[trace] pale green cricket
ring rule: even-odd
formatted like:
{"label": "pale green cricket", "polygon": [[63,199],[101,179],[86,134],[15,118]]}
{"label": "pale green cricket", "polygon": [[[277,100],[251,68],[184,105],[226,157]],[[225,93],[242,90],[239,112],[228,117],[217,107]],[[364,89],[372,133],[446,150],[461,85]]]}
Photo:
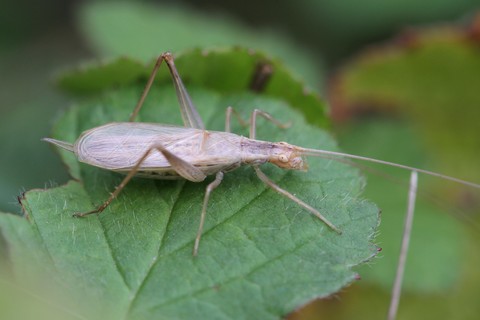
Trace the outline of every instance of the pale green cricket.
{"label": "pale green cricket", "polygon": [[[341,230],[325,218],[320,212],[289,192],[279,187],[261,171],[260,165],[269,162],[281,168],[306,171],[307,167],[304,156],[329,157],[345,157],[379,163],[436,176],[478,188],[480,185],[429,171],[379,160],[331,151],[303,148],[283,142],[272,142],[256,140],[256,119],[260,115],[280,127],[288,126],[279,122],[269,114],[260,110],[253,110],[250,119],[250,134],[248,138],[229,132],[231,116],[235,111],[231,106],[226,109],[226,123],[224,132],[206,130],[202,121],[175,67],[173,56],[168,52],[160,55],[150,76],[144,91],[132,113],[128,122],[114,122],[93,128],[81,134],[74,144],[49,138],[43,140],[74,153],[79,161],[101,168],[126,174],[127,175],[105,202],[91,211],[74,214],[75,218],[102,212],[117,196],[133,176],[160,179],[177,179],[181,178],[194,182],[202,182],[209,175],[215,174],[215,180],[207,185],[202,208],[198,230],[194,243],[193,254],[197,256],[209,199],[211,192],[220,185],[225,173],[233,170],[242,165],[251,165],[260,179],[272,189],[293,201],[316,216],[335,232],[341,235]],[[170,71],[177,94],[184,126],[134,122],[152,85],[153,81],[160,66],[164,60]]]}

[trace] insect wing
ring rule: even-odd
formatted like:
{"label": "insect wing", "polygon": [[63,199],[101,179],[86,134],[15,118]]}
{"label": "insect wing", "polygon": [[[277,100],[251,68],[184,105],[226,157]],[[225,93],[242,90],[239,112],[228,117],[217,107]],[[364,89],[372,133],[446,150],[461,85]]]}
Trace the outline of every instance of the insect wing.
{"label": "insect wing", "polygon": [[[120,171],[129,171],[152,146],[160,144],[169,151],[184,160],[205,170],[206,174],[212,174],[239,161],[240,156],[234,147],[241,137],[235,135],[221,132],[210,132],[199,129],[149,123],[112,123],[92,129],[83,133],[74,146],[74,150],[79,160],[85,163],[106,169]],[[160,152],[152,152],[142,164],[142,169],[155,170],[170,169],[171,165]]]}
{"label": "insect wing", "polygon": [[[131,168],[136,164],[138,160],[152,145],[161,143],[166,149],[194,136],[198,130],[189,128],[146,123],[137,123],[129,122],[127,123],[112,123],[102,126],[94,128],[83,133],[74,145],[74,150],[79,160],[85,163],[110,170],[125,169]],[[165,158],[157,153],[152,153],[142,166],[145,167],[167,167],[169,165]]]}

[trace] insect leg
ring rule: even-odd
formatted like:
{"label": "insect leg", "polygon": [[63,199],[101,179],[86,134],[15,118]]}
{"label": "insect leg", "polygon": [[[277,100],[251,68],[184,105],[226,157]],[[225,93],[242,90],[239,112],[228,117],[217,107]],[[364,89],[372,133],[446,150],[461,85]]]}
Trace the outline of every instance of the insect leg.
{"label": "insect leg", "polygon": [[250,122],[250,138],[255,140],[256,136],[256,120],[259,115],[272,122],[277,126],[281,128],[288,128],[291,124],[292,123],[288,122],[284,124],[280,122],[268,113],[258,109],[256,109],[251,113]]}
{"label": "insect leg", "polygon": [[204,198],[201,215],[200,222],[196,238],[195,239],[194,247],[193,252],[193,256],[196,256],[198,253],[198,251],[200,240],[203,230],[204,223],[206,215],[207,207],[209,199],[211,193],[215,188],[219,186],[222,181],[224,176],[223,172],[219,171],[216,175],[215,180],[212,182],[207,186]]}
{"label": "insect leg", "polygon": [[237,119],[242,127],[244,127],[248,124],[233,107],[229,106],[226,110],[225,128],[225,132],[231,132],[231,118],[232,112],[237,118]]}
{"label": "insect leg", "polygon": [[184,85],[174,64],[174,60],[172,55],[169,53],[165,55],[165,60],[169,68],[174,84],[177,94],[178,101],[179,101],[182,118],[184,122],[185,127],[188,127],[200,129],[205,129],[203,122]]}
{"label": "insect leg", "polygon": [[150,154],[152,151],[156,150],[160,152],[167,160],[171,164],[173,169],[181,176],[186,179],[195,182],[200,182],[204,180],[206,176],[202,171],[189,163],[176,156],[167,150],[160,144],[156,144],[148,149],[138,161],[132,169],[115,189],[115,190],[104,203],[95,209],[87,212],[79,213],[74,213],[74,217],[82,217],[90,214],[101,213],[118,195],[132,178],[138,171],[142,164]]}
{"label": "insect leg", "polygon": [[174,85],[176,90],[182,117],[185,127],[189,127],[201,129],[204,129],[204,124],[185,87],[179,75],[174,63],[174,59],[171,53],[165,52],[158,58],[150,76],[140,99],[130,117],[129,121],[134,121],[139,111],[143,105],[145,99],[153,83],[154,79],[161,64],[165,60],[170,71]]}
{"label": "insect leg", "polygon": [[130,116],[129,121],[133,122],[138,114],[138,113],[143,105],[145,99],[148,94],[150,89],[152,85],[158,70],[165,58],[165,54],[166,55],[170,53],[162,53],[158,58],[153,69],[142,94],[133,111]]}
{"label": "insect leg", "polygon": [[271,180],[262,172],[258,166],[253,166],[254,169],[257,175],[264,183],[277,192],[290,199],[298,204],[305,209],[309,211],[316,216],[334,231],[340,234],[343,232],[339,229],[328,220],[317,210],[287,191],[281,188],[277,185]]}

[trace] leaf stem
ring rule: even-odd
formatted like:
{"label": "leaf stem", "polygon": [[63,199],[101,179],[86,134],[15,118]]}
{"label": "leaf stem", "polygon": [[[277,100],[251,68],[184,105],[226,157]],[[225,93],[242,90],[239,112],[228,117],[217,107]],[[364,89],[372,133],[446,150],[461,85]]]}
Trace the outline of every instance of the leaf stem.
{"label": "leaf stem", "polygon": [[409,245],[414,214],[416,194],[418,179],[418,173],[415,171],[411,171],[407,211],[405,219],[401,249],[394,284],[392,290],[392,295],[387,320],[394,320],[397,314],[400,298],[403,279],[406,261]]}

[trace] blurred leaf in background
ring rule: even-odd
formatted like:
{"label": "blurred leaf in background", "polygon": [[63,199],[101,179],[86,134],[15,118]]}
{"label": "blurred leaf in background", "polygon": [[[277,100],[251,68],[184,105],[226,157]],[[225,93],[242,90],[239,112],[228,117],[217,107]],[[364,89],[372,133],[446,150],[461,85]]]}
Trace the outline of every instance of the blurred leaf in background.
{"label": "blurred leaf in background", "polygon": [[331,70],[332,64],[341,64],[345,58],[350,56],[367,44],[388,38],[403,28],[418,25],[422,25],[444,21],[452,21],[473,12],[479,5],[478,0],[427,0],[420,2],[413,0],[365,0],[360,3],[355,0],[305,0],[280,2],[275,0],[265,0],[249,6],[246,2],[236,1],[228,2],[228,10],[224,1],[220,0],[201,1],[187,0],[191,5],[204,12],[219,12],[229,10],[230,14],[237,16],[259,28],[266,27],[279,31],[294,38],[306,48],[321,55],[330,64],[325,66],[327,70]]}
{"label": "blurred leaf in background", "polygon": [[[349,152],[444,172],[453,172],[456,176],[475,181],[479,181],[478,160],[480,153],[478,121],[480,117],[480,101],[478,93],[480,68],[479,46],[475,22],[470,25],[464,28],[440,26],[422,30],[412,30],[387,46],[371,48],[343,68],[332,83],[332,98],[334,114],[339,122],[341,146]],[[423,319],[453,318],[466,319],[476,318],[480,312],[474,305],[480,286],[477,267],[480,249],[478,238],[480,222],[479,197],[475,190],[425,177],[421,181],[422,189],[415,219],[401,305],[400,318],[411,319],[420,314]],[[361,306],[374,298],[386,302],[376,312],[379,319],[385,317],[389,292],[398,258],[395,253],[399,247],[406,199],[405,184],[396,187],[382,178],[370,176],[366,196],[379,203],[384,212],[378,240],[385,256],[361,272],[365,285],[344,296],[345,300],[341,306],[343,317],[352,318],[349,306],[372,319],[372,312]],[[339,313],[338,306],[331,306],[332,313]],[[375,111],[383,116],[369,117]],[[396,172],[391,168],[385,172]]]}
{"label": "blurred leaf in background", "polygon": [[[305,24],[318,26],[312,30],[319,30],[321,43],[328,45],[322,47],[323,51],[330,60],[341,62],[338,57],[350,56],[356,50],[367,42],[372,42],[387,38],[403,28],[455,19],[475,8],[479,8],[478,0],[426,0],[419,2],[415,0],[391,0],[387,2],[380,0],[363,0],[360,6],[356,0],[332,1],[303,0],[298,7]],[[312,38],[314,33],[310,30]]]}
{"label": "blurred leaf in background", "polygon": [[202,13],[186,7],[169,5],[158,6],[145,4],[141,5],[127,2],[119,4],[98,2],[88,6],[84,6],[79,14],[79,24],[83,33],[91,46],[95,50],[102,56],[114,56],[125,55],[147,61],[165,51],[177,52],[196,47],[202,48],[240,46],[263,51],[288,62],[288,66],[304,79],[312,86],[317,87],[321,85],[323,72],[321,66],[322,60],[318,55],[314,56],[293,40],[270,28],[253,29],[242,24],[225,13]]}
{"label": "blurred leaf in background", "polygon": [[473,164],[478,164],[480,145],[478,122],[480,118],[480,96],[477,89],[480,85],[480,59],[478,53],[480,42],[471,36],[468,31],[449,27],[438,27],[420,32],[410,31],[398,40],[399,43],[383,48],[372,49],[369,54],[364,54],[353,63],[338,77],[335,88],[337,113],[341,112],[340,107],[350,108],[342,112],[355,112],[354,107],[361,105],[386,112],[396,112],[410,120],[421,135],[425,145],[437,163],[436,170],[451,172],[455,172],[457,176],[464,177],[474,180],[480,180],[480,170],[471,171]]}
{"label": "blurred leaf in background", "polygon": [[33,3],[26,1],[16,1],[2,6],[0,23],[5,24],[5,28],[0,28],[1,43],[0,56],[0,148],[0,209],[19,213],[16,197],[24,190],[46,186],[66,181],[67,176],[58,158],[40,142],[40,138],[49,134],[53,121],[60,107],[68,105],[68,101],[54,89],[52,75],[57,69],[69,65],[89,56],[87,50],[81,45],[79,37],[68,23],[70,5],[61,1],[49,1],[49,5]]}
{"label": "blurred leaf in background", "polygon": [[[479,5],[477,0],[375,1],[311,1],[281,2],[270,0],[259,2],[185,1],[183,7],[177,7],[177,1],[161,1],[169,6],[137,3],[102,4],[91,1],[50,1],[37,5],[24,1],[11,2],[1,9],[0,84],[0,145],[2,149],[0,157],[0,210],[19,211],[15,197],[23,190],[66,181],[67,177],[58,159],[48,146],[39,142],[40,137],[48,136],[57,110],[69,106],[67,100],[52,90],[51,76],[53,71],[87,58],[113,57],[117,54],[128,54],[145,62],[167,49],[175,51],[193,46],[237,44],[237,36],[246,47],[257,47],[285,60],[286,65],[313,86],[325,84],[326,75],[368,44],[390,38],[404,27],[444,22],[454,24],[471,19]],[[409,33],[399,40],[403,45],[395,46],[392,55],[381,50],[378,58],[367,53],[345,67],[344,78],[354,77],[348,89],[342,92],[348,99],[340,104],[379,109],[388,99],[388,107],[395,105],[394,118],[411,119],[424,103],[432,108],[406,127],[390,120],[382,124],[377,118],[350,128],[338,127],[338,135],[347,151],[441,171],[454,175],[458,168],[463,172],[460,177],[478,176],[477,158],[473,120],[478,118],[474,106],[462,129],[463,120],[457,120],[458,111],[436,112],[448,102],[451,107],[475,101],[470,89],[477,79],[475,66],[479,51],[472,46],[476,28],[471,26],[469,32],[439,30],[435,41],[423,39],[429,33]],[[400,316],[407,319],[422,318],[477,319],[480,312],[474,299],[479,296],[479,240],[477,200],[470,192],[448,187],[439,192],[441,197],[454,199],[452,207],[470,211],[455,221],[448,215],[437,214],[438,208],[427,209],[429,213],[418,217],[412,251],[409,260],[415,267],[407,266],[407,289],[400,306]],[[309,306],[301,315],[304,319],[319,318],[326,309],[330,318],[384,318],[388,301],[388,292],[384,289],[393,271],[400,226],[404,209],[401,203],[388,207],[389,198],[407,196],[404,187],[394,192],[391,183],[384,187],[381,179],[369,178],[369,184],[379,191],[366,191],[383,209],[384,229],[380,232],[385,264],[377,260],[363,282],[366,286],[350,288],[340,296],[341,305],[333,299]],[[462,135],[447,136],[443,133],[433,133],[433,129],[462,132]],[[439,189],[428,180],[428,186],[422,187],[438,195]],[[437,144],[442,136],[450,146],[445,149]],[[382,148],[380,137],[395,149]],[[331,104],[338,106],[339,95],[335,94]],[[449,150],[444,161],[439,157],[443,150]],[[443,72],[441,62],[446,62],[448,74]],[[109,26],[116,26],[122,33],[113,31]],[[451,82],[438,87],[447,77]],[[155,21],[156,16],[171,23]],[[457,64],[462,73],[457,79]],[[473,152],[467,150],[467,144],[474,147]],[[422,98],[421,86],[427,87]],[[357,95],[368,96],[367,102]],[[423,276],[428,281],[416,282]],[[162,30],[150,29],[164,25]],[[417,71],[422,71],[417,83]],[[424,122],[429,129],[421,129]],[[432,256],[431,263],[424,264]]]}

